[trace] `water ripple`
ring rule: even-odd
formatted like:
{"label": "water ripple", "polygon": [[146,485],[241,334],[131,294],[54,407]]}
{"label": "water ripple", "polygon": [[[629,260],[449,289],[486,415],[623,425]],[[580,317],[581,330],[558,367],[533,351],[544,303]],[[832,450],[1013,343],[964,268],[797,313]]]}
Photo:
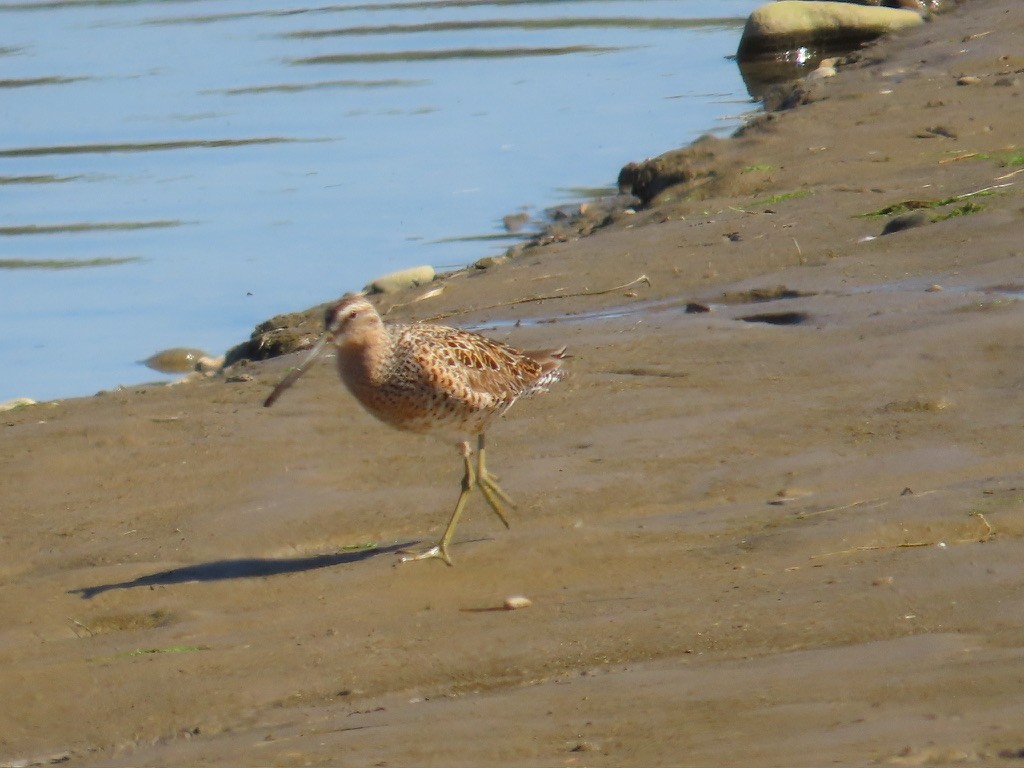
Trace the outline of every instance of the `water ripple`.
{"label": "water ripple", "polygon": [[0,176],[0,186],[4,185],[25,184],[40,184],[63,183],[81,180],[87,177],[83,175],[60,176],[49,174],[42,174],[40,175],[8,176]]}
{"label": "water ripple", "polygon": [[[162,17],[145,20],[143,24],[156,25],[203,24],[266,17],[272,18],[311,14],[358,12],[378,12],[426,10],[442,8],[510,7],[537,5],[548,6],[556,4],[565,5],[571,2],[589,4],[594,0],[446,0],[442,2],[435,0],[411,0],[407,1],[376,3],[363,3],[289,9],[270,9],[254,11],[227,12],[212,14],[198,14],[174,17]],[[617,3],[629,2],[642,3],[646,0],[610,0]],[[55,0],[65,5],[79,4],[77,0],[73,3],[69,0]],[[94,2],[104,2],[104,0],[94,0]]]}
{"label": "water ripple", "polygon": [[203,91],[204,94],[217,94],[233,96],[277,92],[283,92],[287,93],[336,88],[370,89],[375,88],[406,87],[430,84],[430,80],[396,79],[363,80],[347,79],[328,80],[306,83],[283,83]]}
{"label": "water ripple", "polygon": [[120,265],[142,261],[142,257],[134,256],[126,257],[100,257],[80,260],[68,259],[0,259],[0,269],[14,270],[21,269],[65,270]]}
{"label": "water ripple", "polygon": [[564,17],[548,19],[505,19],[435,22],[416,24],[396,24],[376,26],[359,26],[320,30],[301,30],[281,34],[286,38],[313,39],[326,37],[449,32],[487,30],[540,30],[586,28],[671,29],[687,29],[709,27],[740,27],[746,22],[743,17],[700,18],[582,17]]}
{"label": "water ripple", "polygon": [[0,150],[0,157],[21,157],[51,155],[91,154],[160,151],[197,148],[217,148],[289,143],[304,143],[322,141],[330,141],[330,139],[301,139],[281,137],[257,137],[241,139],[196,140],[184,140],[145,142],[107,143],[45,146],[12,148]]}
{"label": "water ripple", "polygon": [[18,88],[48,85],[59,85],[77,82],[90,79],[90,78],[82,76],[75,76],[71,77],[61,76],[46,76],[42,77],[11,79],[0,79],[0,88]]}
{"label": "water ripple", "polygon": [[35,224],[4,226],[0,226],[0,236],[15,236],[45,234],[62,234],[103,231],[119,231],[166,228],[182,226],[187,222],[179,220],[153,220],[151,221],[94,222],[80,222],[39,225]]}
{"label": "water ripple", "polygon": [[291,59],[289,63],[303,65],[366,63],[403,62],[468,59],[513,58],[537,56],[558,56],[582,53],[603,53],[626,50],[622,47],[606,46],[575,45],[556,47],[475,48],[358,53],[350,54],[331,54]]}

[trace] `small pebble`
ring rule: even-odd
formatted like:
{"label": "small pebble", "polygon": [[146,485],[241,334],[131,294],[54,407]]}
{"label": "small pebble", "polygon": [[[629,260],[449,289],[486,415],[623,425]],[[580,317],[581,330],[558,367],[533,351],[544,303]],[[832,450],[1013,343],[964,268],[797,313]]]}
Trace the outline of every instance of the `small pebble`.
{"label": "small pebble", "polygon": [[976,76],[962,76],[957,79],[956,83],[960,86],[975,85],[981,83],[981,79]]}
{"label": "small pebble", "polygon": [[957,139],[958,135],[955,131],[945,126],[938,125],[936,126],[929,126],[914,135],[918,138],[925,138],[923,139],[938,138]]}
{"label": "small pebble", "polygon": [[822,65],[808,74],[805,78],[812,81],[836,76],[837,72],[836,68],[833,66],[828,66]]}
{"label": "small pebble", "polygon": [[196,360],[195,371],[205,375],[210,376],[222,370],[225,359],[225,355],[213,356],[205,356],[205,355]]}
{"label": "small pebble", "polygon": [[943,411],[950,408],[954,405],[953,401],[943,396],[923,400],[921,404],[924,411],[934,412]]}
{"label": "small pebble", "polygon": [[768,503],[774,505],[782,505],[811,496],[814,492],[810,489],[798,487],[784,487],[777,492],[774,498],[769,500]]}
{"label": "small pebble", "polygon": [[597,747],[589,741],[579,741],[570,744],[569,752],[590,752],[597,751]]}
{"label": "small pebble", "polygon": [[529,607],[532,605],[532,601],[527,597],[519,595],[506,597],[503,603],[503,608],[506,610],[515,610]]}

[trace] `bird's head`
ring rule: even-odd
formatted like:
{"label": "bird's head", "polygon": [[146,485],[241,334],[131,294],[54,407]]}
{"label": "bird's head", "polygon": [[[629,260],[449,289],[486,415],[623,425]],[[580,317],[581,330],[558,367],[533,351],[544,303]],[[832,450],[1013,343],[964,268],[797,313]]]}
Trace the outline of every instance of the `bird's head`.
{"label": "bird's head", "polygon": [[340,348],[351,344],[364,345],[369,341],[369,337],[379,332],[383,324],[379,314],[372,304],[359,294],[350,294],[343,297],[326,309],[324,321],[326,332],[336,347]]}
{"label": "bird's head", "polygon": [[281,394],[303,375],[329,344],[333,344],[339,355],[350,359],[353,355],[361,355],[371,344],[377,334],[383,333],[383,323],[375,308],[360,294],[348,294],[327,308],[325,315],[325,332],[316,343],[303,361],[283,378],[264,401],[264,406],[269,407],[279,398]]}

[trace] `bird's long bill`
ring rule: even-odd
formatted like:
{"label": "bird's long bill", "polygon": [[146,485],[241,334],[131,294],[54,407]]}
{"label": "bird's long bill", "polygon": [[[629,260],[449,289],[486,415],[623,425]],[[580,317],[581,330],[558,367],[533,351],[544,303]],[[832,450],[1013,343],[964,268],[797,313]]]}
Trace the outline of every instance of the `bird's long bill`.
{"label": "bird's long bill", "polygon": [[278,383],[264,402],[264,407],[268,407],[272,406],[285,390],[293,384],[302,376],[324,349],[330,339],[330,335],[325,333],[317,342],[307,356],[298,366],[294,368]]}

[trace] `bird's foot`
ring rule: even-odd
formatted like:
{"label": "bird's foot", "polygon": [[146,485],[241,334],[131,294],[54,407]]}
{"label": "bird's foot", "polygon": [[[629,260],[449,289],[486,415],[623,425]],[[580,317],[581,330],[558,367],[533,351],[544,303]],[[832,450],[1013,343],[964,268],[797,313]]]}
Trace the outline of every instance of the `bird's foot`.
{"label": "bird's foot", "polygon": [[448,566],[452,566],[453,564],[449,556],[445,545],[441,543],[430,548],[418,554],[410,554],[402,556],[399,561],[401,563],[431,559],[435,558],[440,559]]}
{"label": "bird's foot", "polygon": [[477,484],[489,505],[507,529],[510,527],[502,502],[506,503],[514,509],[515,505],[511,499],[497,483],[496,477],[485,471],[477,474]]}

